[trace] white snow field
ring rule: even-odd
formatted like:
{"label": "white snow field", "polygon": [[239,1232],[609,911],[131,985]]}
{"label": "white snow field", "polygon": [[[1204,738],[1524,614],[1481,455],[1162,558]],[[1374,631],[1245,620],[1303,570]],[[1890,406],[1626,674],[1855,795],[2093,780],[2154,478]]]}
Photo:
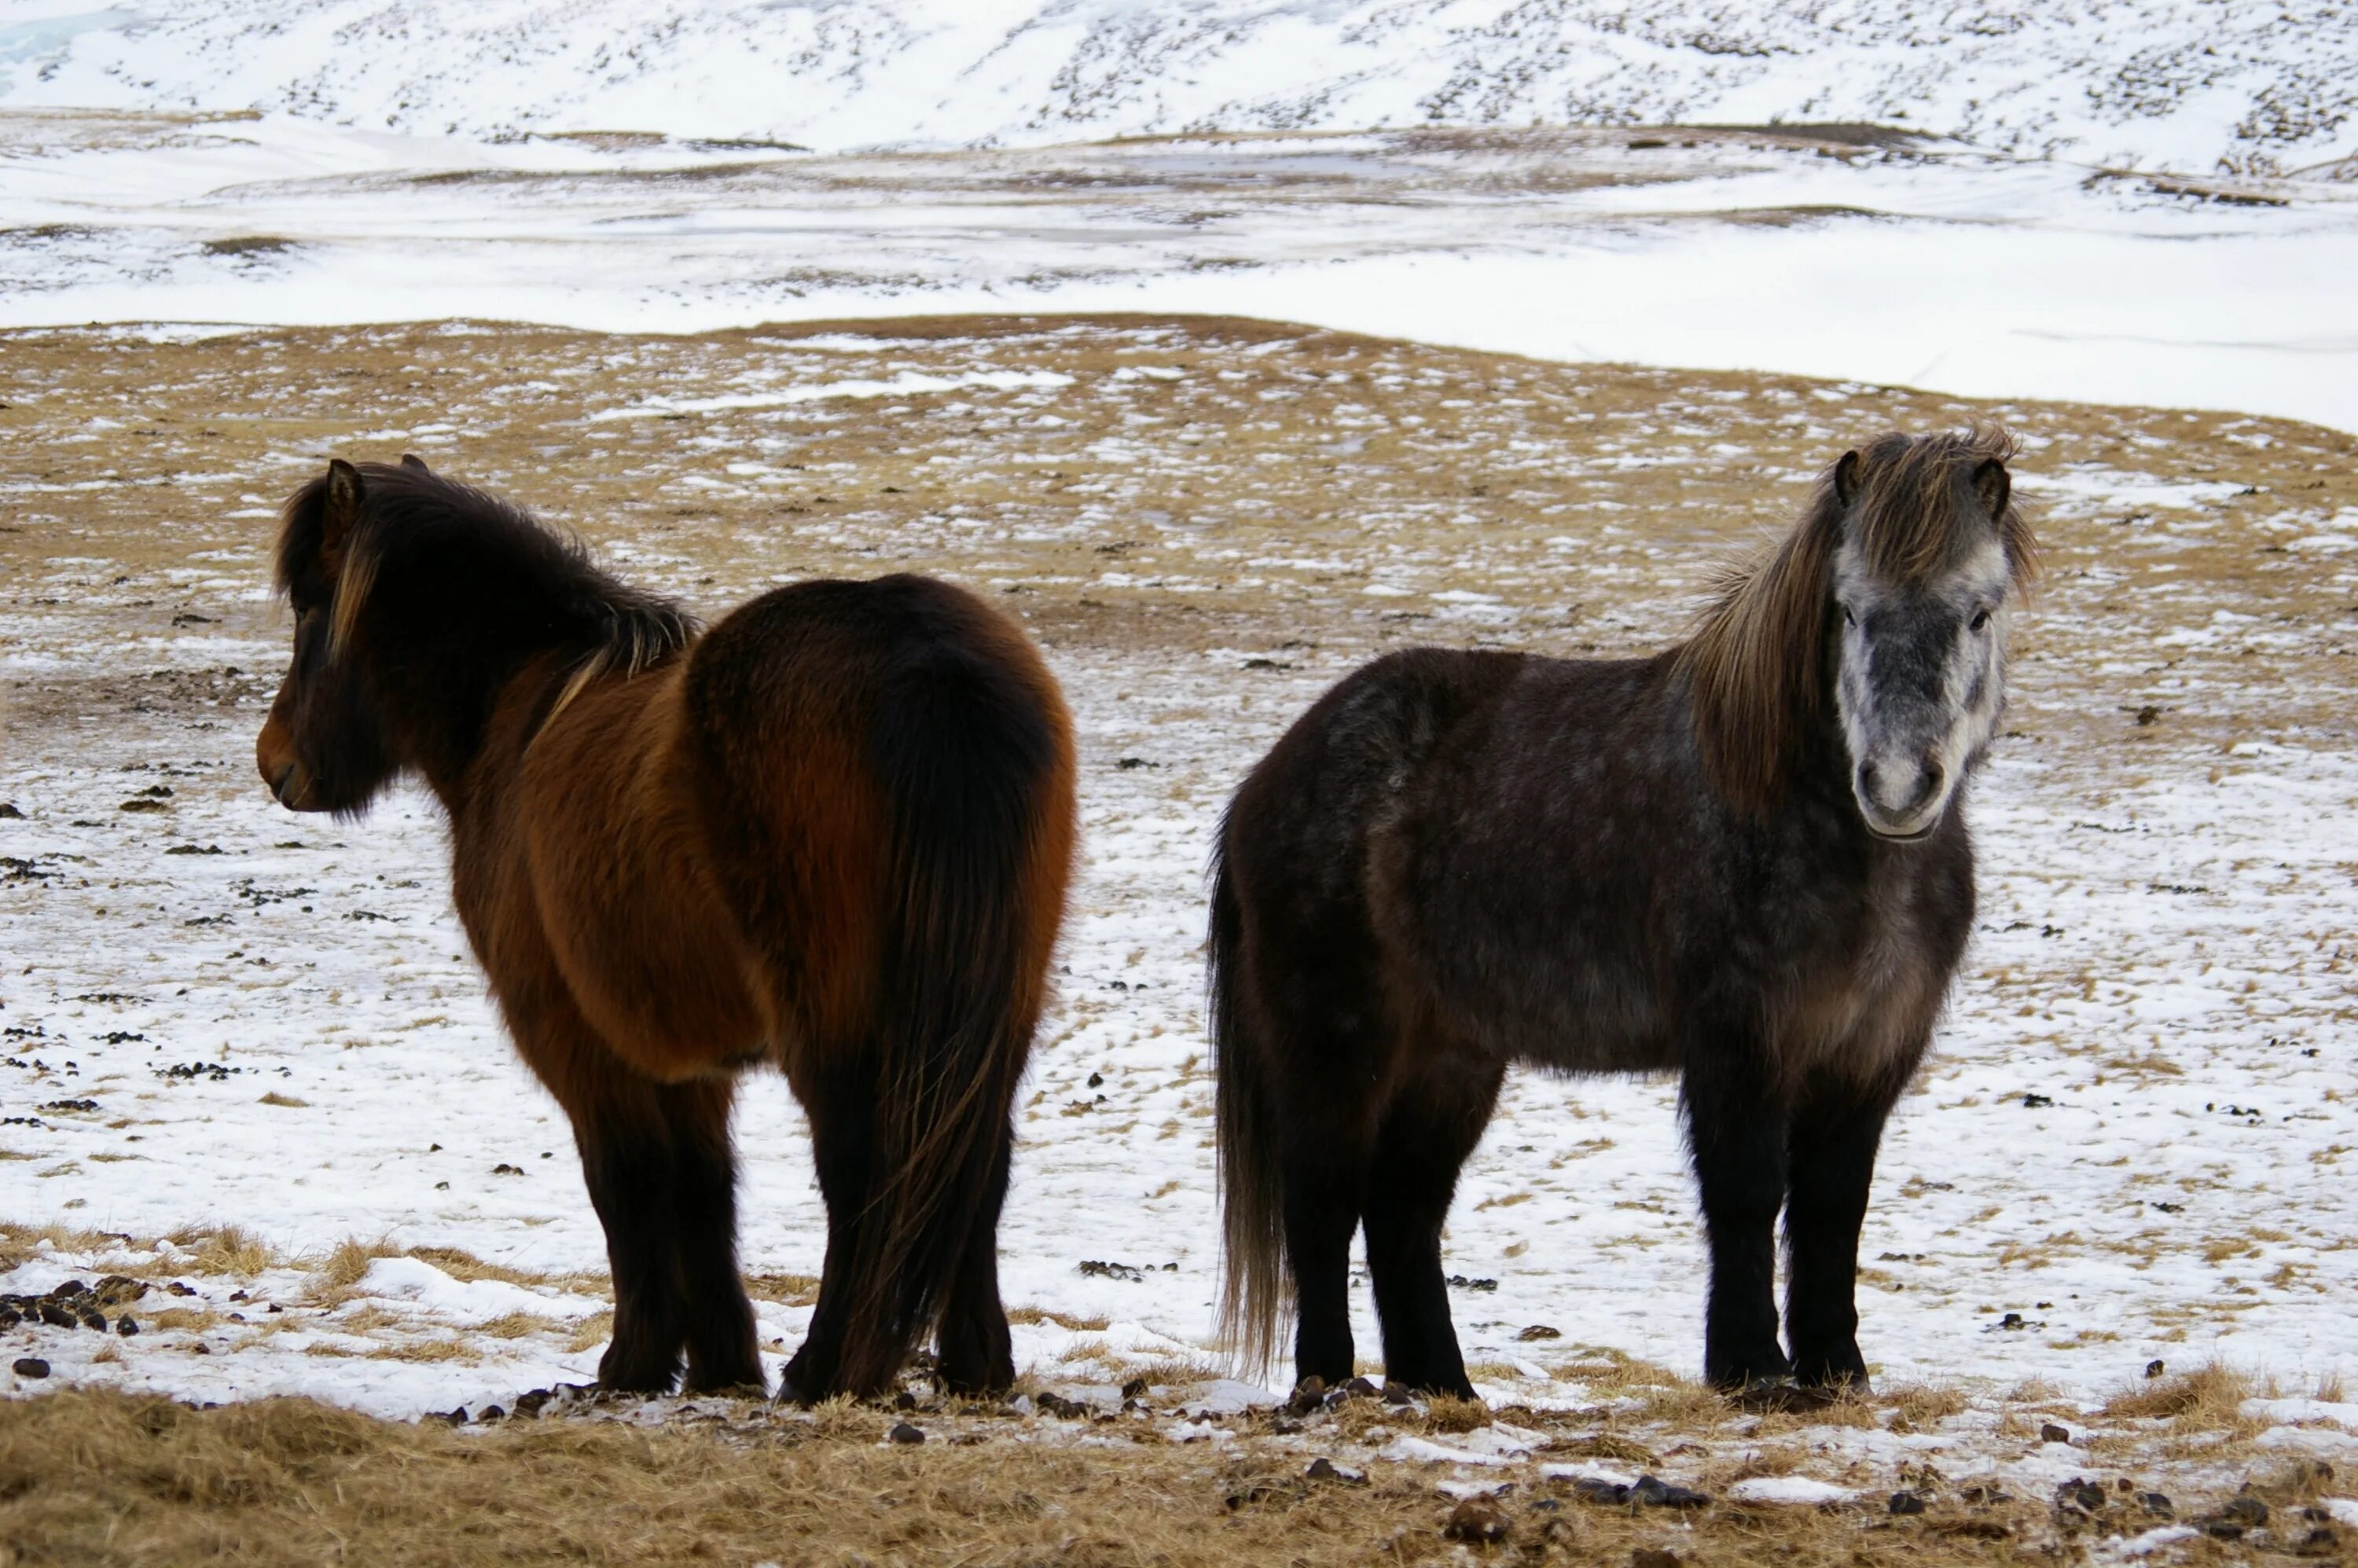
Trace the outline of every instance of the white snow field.
{"label": "white snow field", "polygon": [[2088,0],[1929,6],[1902,0],[730,0],[689,5],[657,0],[160,0],[102,8],[88,0],[15,0],[0,26],[5,101],[18,105],[281,113],[373,129],[475,135],[535,131],[635,130],[694,138],[783,141],[829,150],[892,146],[1023,145],[1190,131],[1861,121],[1927,129],[2013,154],[2185,173],[2335,170],[2357,151],[2358,25],[2335,0]]}
{"label": "white snow field", "polygon": [[2116,0],[1933,7],[1887,0],[1724,5],[1692,0],[850,0],[678,5],[644,0],[158,0],[135,6],[20,0],[0,20],[0,324],[168,321],[317,323],[471,317],[656,331],[929,310],[1122,309],[1247,314],[1553,358],[1779,371],[1949,390],[2266,412],[2358,427],[2358,19],[2330,0]]}

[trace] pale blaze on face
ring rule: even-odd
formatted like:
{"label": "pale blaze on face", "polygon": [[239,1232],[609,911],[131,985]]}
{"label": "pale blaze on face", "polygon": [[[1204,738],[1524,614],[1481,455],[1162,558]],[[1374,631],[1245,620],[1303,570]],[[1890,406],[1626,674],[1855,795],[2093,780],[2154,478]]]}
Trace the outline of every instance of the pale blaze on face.
{"label": "pale blaze on face", "polygon": [[1898,582],[1876,573],[1856,544],[1846,541],[1834,557],[1833,586],[1840,616],[1836,703],[1851,763],[1853,793],[1868,829],[1887,839],[1919,838],[1937,827],[1958,785],[1991,743],[2002,713],[2010,566],[1995,524],[1922,581]]}

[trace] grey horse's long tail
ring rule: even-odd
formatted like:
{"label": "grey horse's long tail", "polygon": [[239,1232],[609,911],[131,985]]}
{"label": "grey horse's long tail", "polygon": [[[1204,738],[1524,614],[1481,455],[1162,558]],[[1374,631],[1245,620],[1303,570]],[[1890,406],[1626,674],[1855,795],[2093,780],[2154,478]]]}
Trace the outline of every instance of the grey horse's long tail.
{"label": "grey horse's long tail", "polygon": [[1226,823],[1214,852],[1207,968],[1207,1010],[1217,1087],[1216,1130],[1218,1183],[1223,1212],[1224,1263],[1219,1330],[1249,1376],[1260,1374],[1274,1357],[1281,1322],[1293,1296],[1282,1231],[1283,1191],[1279,1143],[1266,1089],[1266,1073],[1242,989],[1243,922],[1225,850]]}

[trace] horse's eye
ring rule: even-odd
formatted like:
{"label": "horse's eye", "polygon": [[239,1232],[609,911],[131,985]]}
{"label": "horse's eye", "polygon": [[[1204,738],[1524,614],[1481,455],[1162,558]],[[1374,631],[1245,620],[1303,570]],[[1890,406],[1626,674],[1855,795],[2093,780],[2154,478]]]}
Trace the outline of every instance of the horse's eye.
{"label": "horse's eye", "polygon": [[1856,622],[1855,614],[1851,607],[1846,603],[1840,606],[1845,625],[1855,626]]}
{"label": "horse's eye", "polygon": [[1990,619],[1990,611],[1985,608],[1975,611],[1969,622],[1970,629],[1975,632],[1980,632],[1985,628]]}

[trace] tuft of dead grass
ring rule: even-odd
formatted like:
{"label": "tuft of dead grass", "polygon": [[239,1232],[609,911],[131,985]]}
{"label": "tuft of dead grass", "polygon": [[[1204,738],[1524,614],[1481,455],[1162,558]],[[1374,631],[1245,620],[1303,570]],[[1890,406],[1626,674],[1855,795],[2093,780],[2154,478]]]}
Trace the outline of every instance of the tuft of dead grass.
{"label": "tuft of dead grass", "polygon": [[[487,1429],[390,1423],[293,1398],[199,1410],[150,1397],[71,1390],[0,1403],[0,1537],[14,1562],[118,1565],[233,1563],[251,1568],[364,1562],[387,1567],[724,1563],[1076,1565],[1080,1568],[1322,1568],[1347,1563],[1463,1561],[1443,1531],[1455,1506],[1422,1467],[1375,1462],[1362,1485],[1305,1476],[1298,1451],[1124,1441],[1101,1426],[1088,1447],[1021,1438],[1031,1423],[914,1416],[933,1440],[917,1445],[884,1442],[896,1414],[839,1400],[806,1413],[735,1404],[718,1422],[655,1426],[597,1417],[513,1421]],[[1639,1509],[1565,1509],[1540,1486],[1509,1497],[1505,1563],[1628,1563],[1638,1551],[1674,1544],[1683,1563],[1839,1568],[1865,1560],[1950,1568],[2043,1556],[2055,1544],[2041,1505],[1987,1516],[1990,1534],[1952,1535],[1863,1510],[1711,1508],[1668,1523]],[[1753,1473],[1781,1473],[1799,1458],[1779,1446],[1758,1456]]]}
{"label": "tuft of dead grass", "polygon": [[2187,1374],[2168,1377],[2120,1394],[2102,1407],[2102,1414],[2112,1419],[2158,1419],[2171,1421],[2180,1430],[2192,1432],[2230,1430],[2242,1423],[2241,1405],[2253,1392],[2248,1377],[2214,1362]]}

